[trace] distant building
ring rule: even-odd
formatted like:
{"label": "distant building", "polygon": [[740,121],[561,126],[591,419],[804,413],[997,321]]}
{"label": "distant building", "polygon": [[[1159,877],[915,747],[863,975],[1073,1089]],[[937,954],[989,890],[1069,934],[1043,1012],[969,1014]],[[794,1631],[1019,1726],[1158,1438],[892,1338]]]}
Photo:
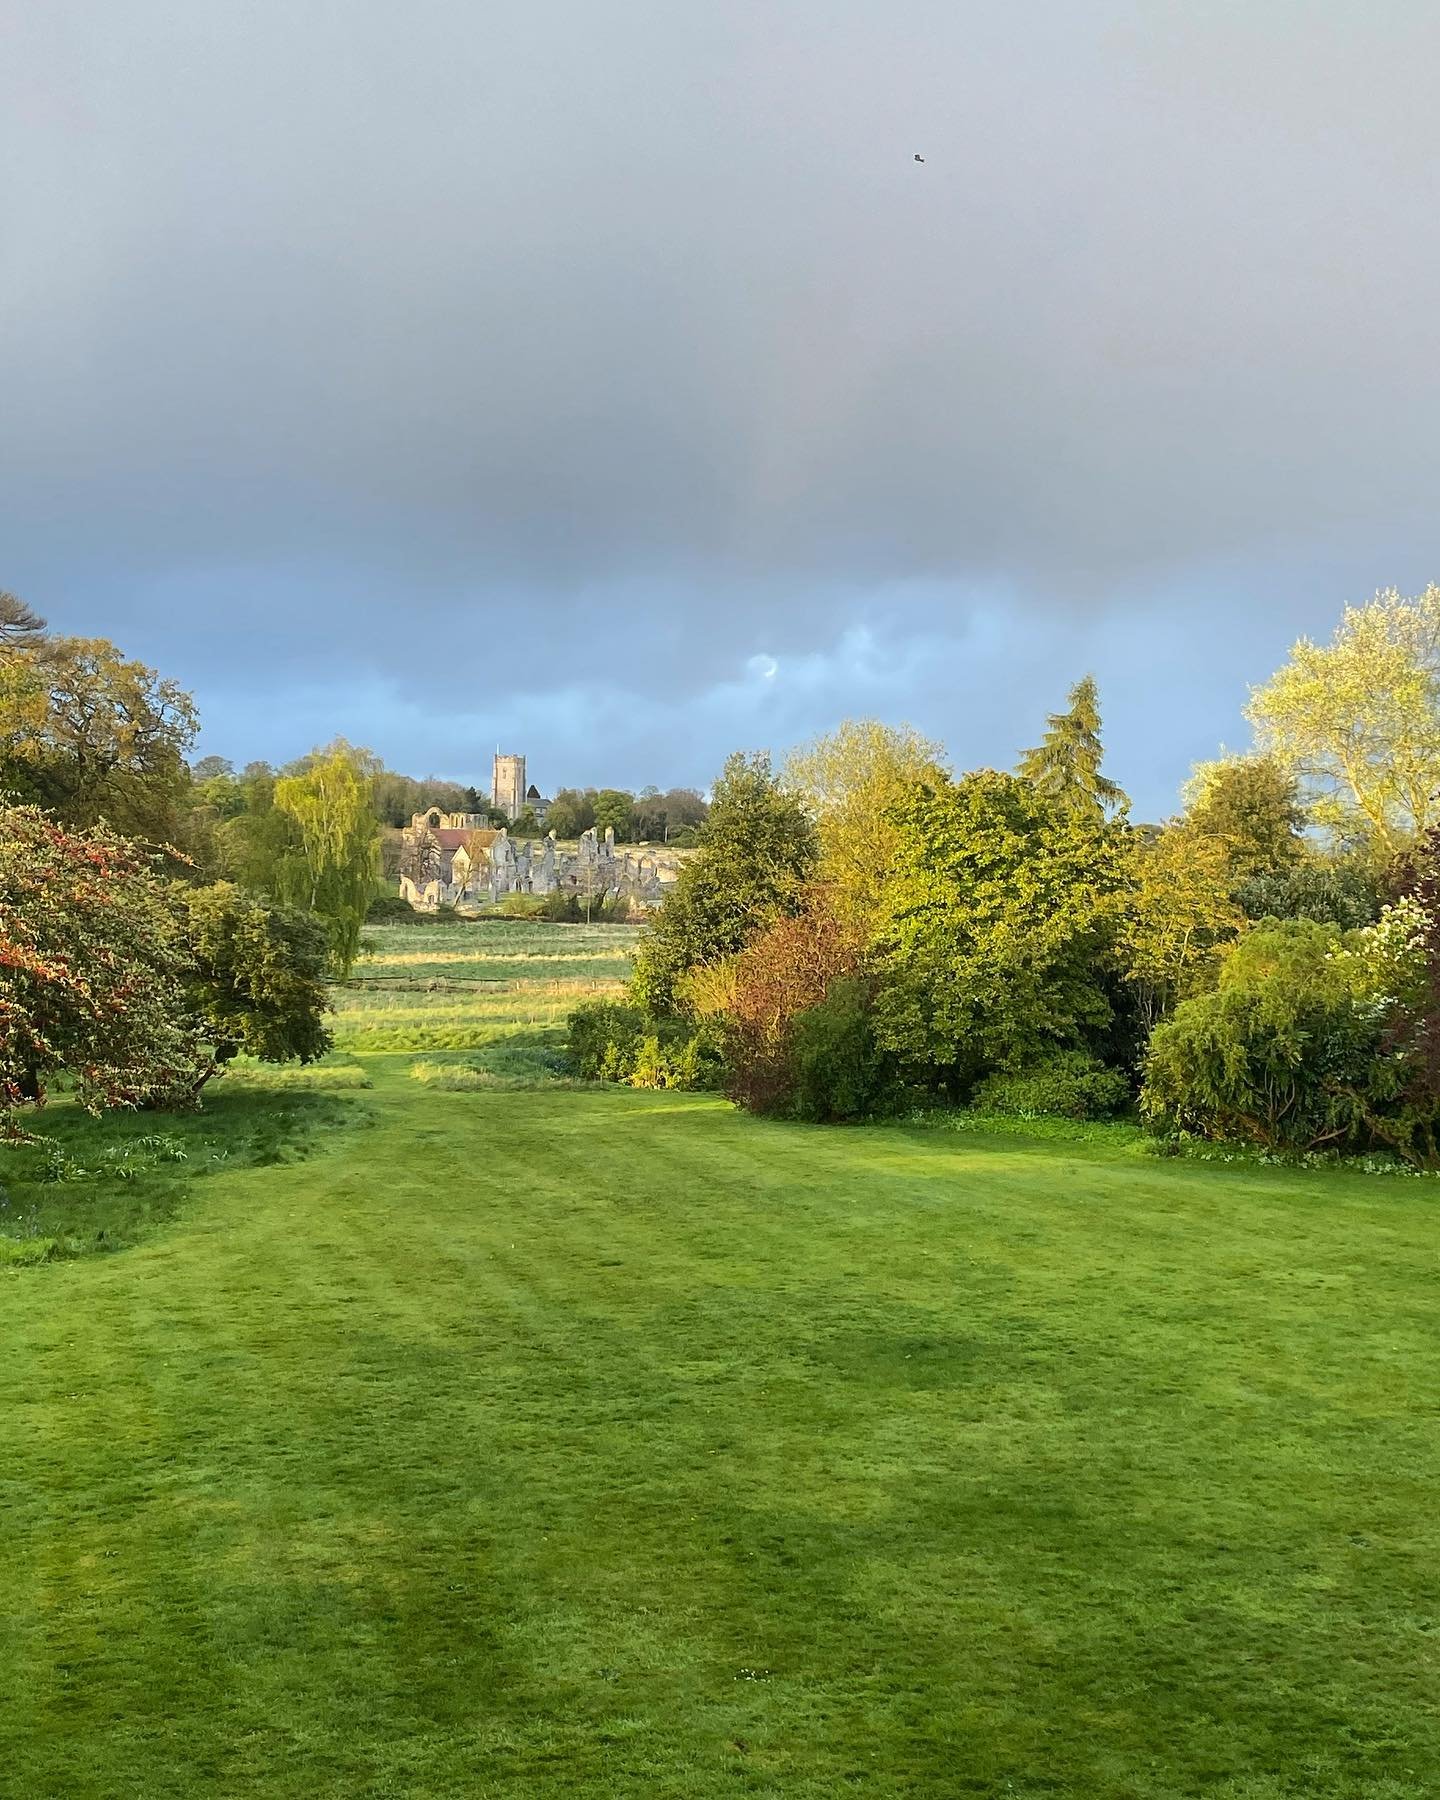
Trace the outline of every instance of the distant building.
{"label": "distant building", "polygon": [[497,750],[493,762],[492,804],[513,821],[524,810],[526,791],[526,760],[523,755],[503,754]]}

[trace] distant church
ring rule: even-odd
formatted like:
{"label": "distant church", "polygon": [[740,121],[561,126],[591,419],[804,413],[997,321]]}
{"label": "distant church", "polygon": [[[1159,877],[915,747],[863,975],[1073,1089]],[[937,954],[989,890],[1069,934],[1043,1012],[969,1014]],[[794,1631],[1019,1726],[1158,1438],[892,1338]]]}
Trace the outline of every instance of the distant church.
{"label": "distant church", "polygon": [[522,755],[502,754],[498,749],[494,757],[491,802],[511,820],[518,818],[528,804],[540,818],[547,803],[533,785],[526,787],[526,758]]}

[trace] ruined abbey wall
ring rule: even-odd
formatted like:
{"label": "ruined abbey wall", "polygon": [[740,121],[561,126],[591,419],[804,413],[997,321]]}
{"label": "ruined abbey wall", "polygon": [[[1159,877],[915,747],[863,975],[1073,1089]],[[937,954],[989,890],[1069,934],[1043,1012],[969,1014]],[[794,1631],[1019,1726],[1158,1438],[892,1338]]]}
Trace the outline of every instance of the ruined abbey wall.
{"label": "ruined abbey wall", "polygon": [[405,871],[400,878],[400,895],[419,911],[446,904],[455,906],[493,904],[509,893],[539,894],[572,893],[593,903],[618,895],[645,909],[659,904],[678,876],[682,853],[656,846],[616,847],[612,829],[601,838],[594,829],[585,832],[573,848],[559,845],[553,832],[541,841],[514,842],[505,830],[487,831],[458,823],[460,816],[431,814],[416,814],[405,834]]}

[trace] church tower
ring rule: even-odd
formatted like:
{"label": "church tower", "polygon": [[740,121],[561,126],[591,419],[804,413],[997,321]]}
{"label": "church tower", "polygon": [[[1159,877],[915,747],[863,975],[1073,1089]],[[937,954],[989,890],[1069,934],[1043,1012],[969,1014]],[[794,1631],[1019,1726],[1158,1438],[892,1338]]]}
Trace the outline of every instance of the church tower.
{"label": "church tower", "polygon": [[524,810],[526,790],[526,761],[524,756],[502,754],[497,750],[494,758],[492,788],[492,804],[513,820]]}

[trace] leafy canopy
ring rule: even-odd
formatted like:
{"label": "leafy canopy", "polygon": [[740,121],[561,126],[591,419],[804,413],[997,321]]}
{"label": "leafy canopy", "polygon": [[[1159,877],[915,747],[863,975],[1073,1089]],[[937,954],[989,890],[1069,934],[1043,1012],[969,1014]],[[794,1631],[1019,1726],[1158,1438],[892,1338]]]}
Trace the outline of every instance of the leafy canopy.
{"label": "leafy canopy", "polygon": [[48,636],[13,612],[0,615],[0,785],[52,812],[67,825],[82,828],[104,820],[117,830],[161,844],[176,835],[180,803],[188,797],[189,774],[184,760],[198,728],[192,697],[141,662],[126,658],[108,640]]}
{"label": "leafy canopy", "polygon": [[1408,1098],[1409,1060],[1390,1035],[1391,1011],[1417,985],[1412,922],[1401,912],[1372,927],[1343,936],[1335,927],[1310,920],[1270,921],[1243,936],[1224,962],[1217,990],[1186,1000],[1152,1036],[1140,1104],[1152,1121],[1163,1128],[1245,1140],[1271,1149],[1361,1149],[1386,1142],[1409,1153],[1434,1139],[1434,1100],[1418,1111]]}
{"label": "leafy canopy", "polygon": [[871,912],[892,858],[898,837],[892,811],[920,788],[940,786],[947,778],[943,748],[908,726],[891,727],[873,720],[850,721],[791,754],[784,767],[785,784],[802,796],[816,824],[819,847],[818,879],[829,891],[832,905],[849,919],[862,922]]}
{"label": "leafy canopy", "polygon": [[1270,755],[1227,756],[1197,765],[1185,787],[1186,810],[1185,823],[1192,836],[1213,838],[1223,845],[1236,881],[1275,875],[1289,870],[1303,857],[1306,817],[1295,775]]}
{"label": "leafy canopy", "polygon": [[682,867],[676,884],[655,916],[637,954],[632,990],[638,1002],[653,1013],[668,1013],[677,1006],[679,984],[688,971],[732,955],[777,917],[798,910],[803,885],[816,859],[815,830],[801,800],[780,785],[766,753],[734,753],[714,786],[710,814],[700,830],[700,846]]}
{"label": "leafy canopy", "polygon": [[987,771],[913,795],[898,808],[895,868],[877,901],[872,948],[879,979],[877,1041],[919,1072],[958,1092],[991,1069],[1023,1066],[1058,1046],[1080,1045],[1112,1019],[1105,980],[1118,903],[1126,878],[1122,831],[1093,814],[1046,799],[1029,780]]}
{"label": "leafy canopy", "polygon": [[1221,838],[1203,835],[1183,824],[1167,827],[1153,837],[1132,833],[1128,854],[1131,884],[1118,930],[1117,949],[1122,972],[1135,989],[1141,1023],[1149,1029],[1182,999],[1211,983],[1224,947],[1244,924],[1244,916],[1232,895],[1233,870],[1228,845]]}
{"label": "leafy canopy", "polygon": [[1405,599],[1394,588],[1380,592],[1367,605],[1348,607],[1330,644],[1322,646],[1304,638],[1294,645],[1289,662],[1252,695],[1247,711],[1259,745],[1302,784],[1314,818],[1341,840],[1360,838],[1382,859],[1393,856],[1440,819],[1440,587],[1431,584],[1420,596]]}
{"label": "leafy canopy", "polygon": [[211,1060],[200,1076],[202,1082],[241,1052],[267,1062],[311,1062],[324,1055],[332,1043],[324,1022],[329,1003],[326,980],[331,942],[322,922],[303,911],[279,906],[225,882],[202,888],[176,888],[173,895],[192,965],[185,978],[186,1002],[210,1046]]}

